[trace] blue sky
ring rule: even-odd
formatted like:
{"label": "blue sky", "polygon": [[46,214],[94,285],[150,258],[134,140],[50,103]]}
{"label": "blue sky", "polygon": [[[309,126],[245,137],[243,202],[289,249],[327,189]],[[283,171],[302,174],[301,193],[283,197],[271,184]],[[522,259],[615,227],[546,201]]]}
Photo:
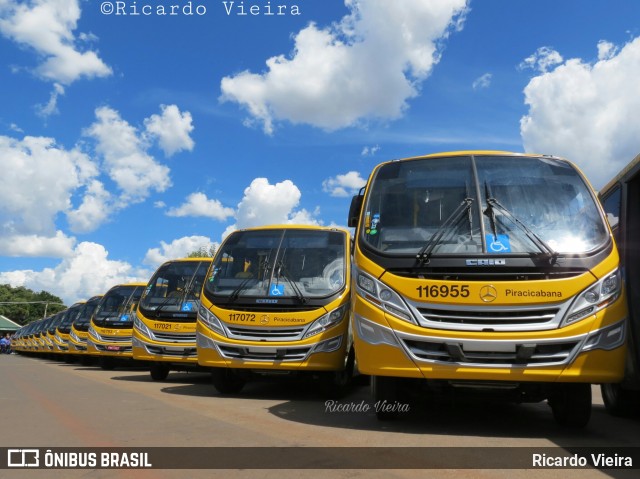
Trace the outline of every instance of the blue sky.
{"label": "blue sky", "polygon": [[96,0],[0,0],[0,282],[53,292],[69,303],[103,292],[118,282],[147,279],[161,262],[222,240],[232,229],[274,223],[345,224],[350,200],[376,164],[389,159],[458,149],[494,149],[555,154],[574,160],[598,189],[640,151],[640,3],[633,0],[524,0],[520,1],[438,0],[147,0],[103,2]]}

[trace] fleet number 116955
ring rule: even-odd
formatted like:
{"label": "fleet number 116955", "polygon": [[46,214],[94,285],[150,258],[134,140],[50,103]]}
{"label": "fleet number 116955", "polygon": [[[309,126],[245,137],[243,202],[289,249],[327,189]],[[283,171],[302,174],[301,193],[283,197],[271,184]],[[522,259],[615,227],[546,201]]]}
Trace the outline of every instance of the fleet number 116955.
{"label": "fleet number 116955", "polygon": [[418,295],[421,298],[437,298],[439,297],[443,298],[450,297],[455,298],[460,297],[465,298],[469,296],[470,290],[468,285],[425,285],[417,287]]}

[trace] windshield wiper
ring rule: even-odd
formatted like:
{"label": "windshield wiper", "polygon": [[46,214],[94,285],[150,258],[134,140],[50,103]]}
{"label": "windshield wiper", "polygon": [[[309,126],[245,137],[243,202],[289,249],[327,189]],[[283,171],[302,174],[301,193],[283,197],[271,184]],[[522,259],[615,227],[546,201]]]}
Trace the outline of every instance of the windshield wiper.
{"label": "windshield wiper", "polygon": [[238,297],[240,292],[244,289],[245,289],[249,281],[253,279],[255,279],[251,277],[250,277],[243,279],[243,280],[234,290],[229,296],[229,302],[234,302]]}
{"label": "windshield wiper", "polygon": [[181,297],[181,304],[183,304],[189,300],[190,294],[195,301],[196,297],[193,290],[196,283],[196,278],[200,265],[195,271],[185,288]]}
{"label": "windshield wiper", "polygon": [[421,265],[427,261],[435,247],[445,234],[451,232],[451,226],[457,225],[463,217],[464,213],[468,213],[468,218],[470,226],[470,235],[472,222],[471,213],[471,207],[473,202],[472,198],[466,197],[460,204],[442,224],[438,228],[423,247],[417,254],[416,257]]}
{"label": "windshield wiper", "polygon": [[[484,212],[484,214],[488,215],[491,221],[494,237],[497,238],[497,231],[495,215],[495,209],[499,210],[503,215],[509,219],[524,232],[527,237],[532,241],[541,252],[550,256],[553,261],[558,257],[558,253],[552,248],[524,223],[504,206],[495,198],[487,194],[486,203],[487,201],[487,207]],[[485,190],[488,194],[488,188],[485,182]]]}
{"label": "windshield wiper", "polygon": [[284,261],[281,260],[277,265],[278,268],[277,273],[277,277],[282,276],[292,287],[298,300],[304,305],[308,300],[303,294],[300,290],[296,283],[291,279],[290,275],[284,265]]}

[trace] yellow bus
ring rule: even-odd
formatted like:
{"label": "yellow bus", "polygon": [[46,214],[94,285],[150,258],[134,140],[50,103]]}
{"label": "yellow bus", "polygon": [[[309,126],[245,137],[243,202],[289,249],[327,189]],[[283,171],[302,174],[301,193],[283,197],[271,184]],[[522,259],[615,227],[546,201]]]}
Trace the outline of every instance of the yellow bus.
{"label": "yellow bus", "polygon": [[620,383],[608,383],[601,386],[602,394],[607,411],[615,415],[630,415],[638,412],[640,405],[640,297],[637,292],[640,291],[640,155],[638,155],[607,184],[600,191],[599,195],[620,251],[623,279],[627,290],[636,292],[627,296],[629,312],[628,333],[628,350],[624,380]]}
{"label": "yellow bus", "polygon": [[98,356],[100,365],[104,369],[112,369],[118,364],[132,359],[132,328],[138,302],[147,283],[128,283],[114,286],[101,298],[90,321],[87,340],[87,354]]}
{"label": "yellow bus", "polygon": [[164,380],[171,369],[189,369],[198,368],[196,344],[196,318],[202,286],[213,258],[184,258],[169,261],[160,266],[150,280],[140,301],[134,321],[133,336],[133,356],[135,360],[149,361],[150,375],[153,380]]}
{"label": "yellow bus", "polygon": [[25,333],[25,352],[30,354],[37,353],[37,343],[36,334],[39,330],[45,318],[34,321],[28,325],[28,329]]}
{"label": "yellow bus", "polygon": [[89,327],[91,318],[102,296],[103,295],[97,295],[92,297],[83,304],[81,308],[72,320],[68,343],[69,353],[74,355],[78,355],[84,358],[87,352],[87,340]]}
{"label": "yellow bus", "polygon": [[551,156],[488,151],[468,151],[436,154],[386,162],[375,167],[360,195],[353,198],[348,223],[356,229],[353,265],[354,269],[353,334],[359,371],[372,376],[372,392],[379,420],[394,419],[403,408],[403,393],[418,384],[431,391],[469,394],[476,390],[509,392],[519,402],[547,400],[558,423],[579,428],[589,422],[592,401],[590,384],[620,382],[624,369],[627,308],[622,287],[617,249],[597,198],[587,181],[569,161]]}
{"label": "yellow bus", "polygon": [[84,304],[84,301],[80,301],[75,303],[66,310],[65,310],[59,323],[57,324],[53,340],[55,349],[60,353],[64,354],[67,360],[72,359],[68,356],[69,350],[69,343],[71,328],[74,319],[77,315]]}
{"label": "yellow bus", "polygon": [[45,353],[51,353],[53,358],[56,355],[61,353],[60,346],[57,341],[55,336],[56,336],[57,327],[62,321],[67,310],[62,311],[54,314],[51,319],[46,328],[42,333],[42,337],[44,341]]}
{"label": "yellow bus", "polygon": [[46,340],[47,330],[52,321],[55,319],[55,315],[60,313],[54,313],[56,314],[47,317],[40,320],[39,324],[34,334],[34,342],[35,352],[39,355],[43,355],[49,352],[48,344]]}
{"label": "yellow bus", "polygon": [[202,292],[197,325],[197,351],[199,365],[211,368],[213,384],[220,393],[239,392],[252,374],[267,375],[302,373],[314,374],[327,394],[339,394],[346,386],[354,368],[348,319],[350,304],[350,239],[348,231],[336,228],[312,226],[276,225],[233,231],[220,246]]}

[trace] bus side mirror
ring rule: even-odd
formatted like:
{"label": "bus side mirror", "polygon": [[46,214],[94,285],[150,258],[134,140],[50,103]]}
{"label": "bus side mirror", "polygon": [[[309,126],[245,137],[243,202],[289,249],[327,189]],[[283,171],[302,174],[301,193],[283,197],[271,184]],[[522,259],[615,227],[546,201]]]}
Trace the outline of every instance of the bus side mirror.
{"label": "bus side mirror", "polygon": [[357,227],[362,207],[364,195],[360,194],[352,197],[351,204],[349,209],[348,218],[348,227]]}

